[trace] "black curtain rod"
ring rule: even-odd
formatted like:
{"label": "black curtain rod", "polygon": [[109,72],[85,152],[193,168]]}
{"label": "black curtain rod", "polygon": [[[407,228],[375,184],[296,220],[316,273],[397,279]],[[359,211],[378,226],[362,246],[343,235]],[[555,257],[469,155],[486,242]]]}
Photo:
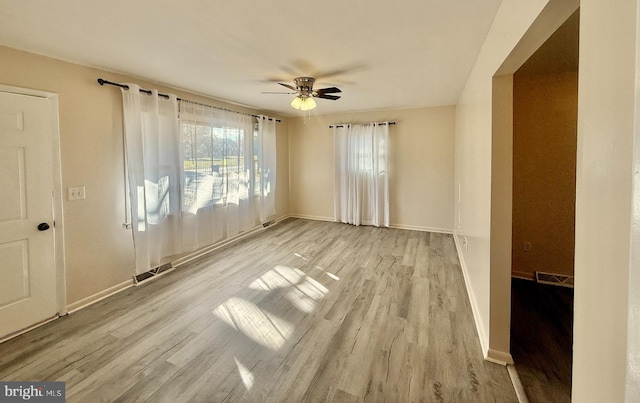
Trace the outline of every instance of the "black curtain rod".
{"label": "black curtain rod", "polygon": [[[260,116],[231,110],[219,107],[209,105],[180,98],[177,98],[178,101],[184,101],[199,105],[213,108],[226,111],[240,114],[249,115],[256,118],[260,118]],[[129,90],[129,86],[124,84],[108,81],[98,77],[97,82],[102,86],[106,84],[116,86],[124,89]],[[150,95],[154,92],[140,88],[140,92]],[[170,95],[159,93],[158,92],[158,96],[168,99]],[[274,120],[277,122],[281,122],[281,119],[267,118],[269,120]]]}
{"label": "black curtain rod", "polygon": [[[375,125],[394,125],[397,123],[395,122],[376,122]],[[336,128],[345,127],[345,125],[330,125],[329,128]]]}

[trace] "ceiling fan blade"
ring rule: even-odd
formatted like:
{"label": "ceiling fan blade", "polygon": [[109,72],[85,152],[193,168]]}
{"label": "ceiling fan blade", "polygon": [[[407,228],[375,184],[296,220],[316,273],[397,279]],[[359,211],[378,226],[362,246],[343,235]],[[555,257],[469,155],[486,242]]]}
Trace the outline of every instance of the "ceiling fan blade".
{"label": "ceiling fan blade", "polygon": [[320,98],[332,100],[336,100],[342,98],[339,96],[337,96],[325,94],[319,94],[318,93],[317,98]]}
{"label": "ceiling fan blade", "polygon": [[335,87],[328,87],[330,88],[326,88],[315,90],[319,95],[323,94],[336,93],[340,93],[342,92],[339,88]]}
{"label": "ceiling fan blade", "polygon": [[282,83],[277,83],[279,84],[290,89],[294,91],[296,91],[298,90],[294,87],[288,84]]}

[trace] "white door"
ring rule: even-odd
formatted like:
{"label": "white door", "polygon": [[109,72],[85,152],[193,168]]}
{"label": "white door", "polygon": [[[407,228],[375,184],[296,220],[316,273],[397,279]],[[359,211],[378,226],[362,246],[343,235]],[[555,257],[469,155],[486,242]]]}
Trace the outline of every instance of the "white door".
{"label": "white door", "polygon": [[52,133],[50,103],[46,98],[0,92],[0,338],[55,316],[57,311],[56,278],[54,255],[53,202],[52,191]]}

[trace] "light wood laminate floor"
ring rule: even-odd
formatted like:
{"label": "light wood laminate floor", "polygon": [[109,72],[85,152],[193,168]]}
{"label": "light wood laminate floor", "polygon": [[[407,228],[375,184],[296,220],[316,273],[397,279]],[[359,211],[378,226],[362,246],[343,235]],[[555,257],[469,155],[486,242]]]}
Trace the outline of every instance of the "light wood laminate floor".
{"label": "light wood laminate floor", "polygon": [[158,279],[123,292],[0,345],[0,380],[65,380],[68,402],[133,401],[166,402],[328,402],[517,402],[506,367],[484,362],[453,241],[450,235],[290,219],[185,265]]}

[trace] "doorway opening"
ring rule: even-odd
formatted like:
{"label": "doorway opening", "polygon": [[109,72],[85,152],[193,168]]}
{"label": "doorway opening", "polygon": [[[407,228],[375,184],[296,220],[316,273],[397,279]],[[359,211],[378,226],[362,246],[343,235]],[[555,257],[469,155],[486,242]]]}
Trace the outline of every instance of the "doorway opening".
{"label": "doorway opening", "polygon": [[570,402],[573,329],[573,287],[575,239],[576,157],[577,139],[579,10],[576,10],[513,75],[513,155],[511,268],[512,272],[511,307],[511,354],[525,391],[531,401]]}

